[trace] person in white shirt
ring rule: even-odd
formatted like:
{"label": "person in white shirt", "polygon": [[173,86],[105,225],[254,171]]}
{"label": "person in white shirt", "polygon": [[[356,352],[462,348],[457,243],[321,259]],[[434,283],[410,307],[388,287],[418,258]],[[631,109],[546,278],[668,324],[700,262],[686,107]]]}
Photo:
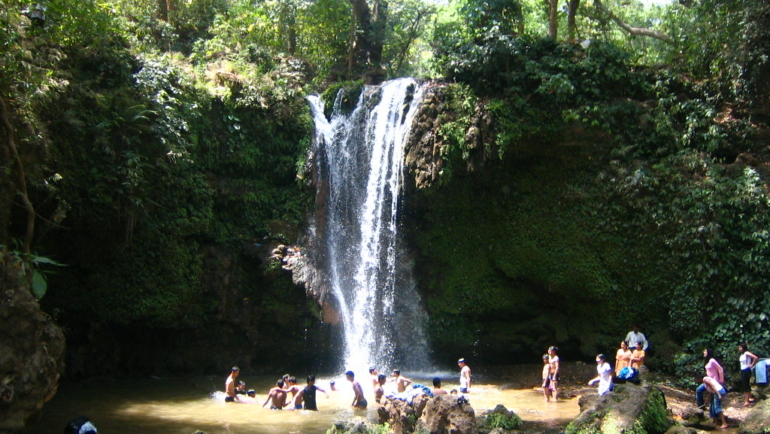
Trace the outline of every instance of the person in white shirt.
{"label": "person in white shirt", "polygon": [[642,342],[642,349],[646,351],[648,348],[649,344],[644,334],[639,331],[639,324],[634,324],[631,331],[626,335],[625,342],[628,344],[629,348],[635,348],[637,342]]}
{"label": "person in white shirt", "polygon": [[606,362],[606,358],[602,353],[596,356],[598,376],[588,382],[589,386],[599,382],[598,391],[599,395],[602,396],[610,392],[612,388],[612,368],[610,364]]}

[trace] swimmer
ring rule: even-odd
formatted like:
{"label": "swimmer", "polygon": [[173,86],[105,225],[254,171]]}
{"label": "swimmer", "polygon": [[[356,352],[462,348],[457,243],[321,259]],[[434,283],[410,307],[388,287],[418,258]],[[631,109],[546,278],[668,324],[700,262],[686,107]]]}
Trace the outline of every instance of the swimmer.
{"label": "swimmer", "polygon": [[238,380],[236,389],[235,391],[237,395],[246,395],[247,393],[246,389],[244,388],[246,387],[245,382],[241,381],[239,381]]}
{"label": "swimmer", "polygon": [[233,402],[238,401],[235,385],[235,379],[239,376],[240,370],[237,366],[233,366],[231,372],[226,381],[225,385],[226,393],[225,402]]}
{"label": "swimmer", "polygon": [[284,389],[285,385],[284,380],[278,380],[276,383],[276,387],[274,387],[270,390],[266,400],[261,407],[265,407],[268,402],[272,401],[270,409],[273,410],[281,410],[288,405],[287,401],[288,391]]}
{"label": "swimmer", "polygon": [[448,393],[447,391],[441,388],[441,380],[439,377],[435,377],[434,379],[433,377],[433,383],[434,387],[432,390],[432,392],[434,396],[446,394]]}
{"label": "swimmer", "polygon": [[377,403],[381,403],[381,399],[384,395],[384,389],[383,387],[387,381],[387,377],[383,374],[379,374],[377,377],[377,383],[374,388],[375,396],[375,400]]}
{"label": "swimmer", "polygon": [[370,367],[369,370],[373,388],[375,388],[375,390],[378,385],[378,372],[375,367]]}
{"label": "swimmer", "polygon": [[390,381],[396,383],[398,393],[403,393],[406,389],[412,382],[412,380],[400,375],[400,370],[396,369],[397,370],[393,370],[393,377]]}
{"label": "swimmer", "polygon": [[345,375],[347,380],[351,382],[354,394],[354,398],[351,404],[351,406],[357,409],[366,409],[368,403],[364,397],[363,392],[361,386],[359,382],[355,380],[355,375],[353,371],[347,371]]}
{"label": "swimmer", "polygon": [[315,385],[315,375],[307,375],[307,386],[302,389],[296,397],[294,402],[295,408],[302,408],[302,404],[304,401],[304,410],[318,411],[316,401],[316,391],[320,391],[324,393],[328,399],[329,395],[325,390]]}
{"label": "swimmer", "polygon": [[303,390],[302,386],[297,385],[296,377],[292,376],[288,379],[288,387],[285,388],[286,391],[290,393],[292,397],[291,400],[294,404],[292,409],[302,409],[302,402],[297,403],[296,400],[299,393]]}

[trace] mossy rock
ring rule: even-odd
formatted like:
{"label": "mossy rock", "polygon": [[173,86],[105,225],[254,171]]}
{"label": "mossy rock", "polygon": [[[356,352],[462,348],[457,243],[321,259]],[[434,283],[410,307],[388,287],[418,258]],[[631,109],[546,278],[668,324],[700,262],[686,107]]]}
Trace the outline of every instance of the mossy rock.
{"label": "mossy rock", "polygon": [[646,383],[638,386],[630,384],[615,387],[615,391],[600,398],[592,389],[580,400],[581,414],[566,427],[565,434],[621,434],[661,434],[667,431],[672,424],[668,418],[665,397],[660,390]]}
{"label": "mossy rock", "polygon": [[763,400],[755,405],[755,406],[748,414],[745,420],[741,424],[739,428],[739,434],[770,434],[770,400]]}

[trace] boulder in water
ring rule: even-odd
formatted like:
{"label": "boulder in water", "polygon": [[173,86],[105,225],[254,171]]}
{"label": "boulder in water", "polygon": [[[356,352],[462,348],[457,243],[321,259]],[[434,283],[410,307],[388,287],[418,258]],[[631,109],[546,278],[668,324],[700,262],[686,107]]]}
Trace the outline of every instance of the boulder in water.
{"label": "boulder in water", "polygon": [[471,434],[476,432],[476,425],[475,412],[469,403],[465,398],[454,395],[438,395],[428,400],[424,410],[418,422],[418,429],[426,431],[432,434]]}

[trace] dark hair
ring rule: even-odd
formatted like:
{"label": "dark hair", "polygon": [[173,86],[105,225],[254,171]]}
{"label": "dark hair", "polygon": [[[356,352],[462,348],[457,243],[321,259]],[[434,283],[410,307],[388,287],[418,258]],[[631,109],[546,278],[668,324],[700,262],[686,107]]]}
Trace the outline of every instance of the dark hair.
{"label": "dark hair", "polygon": [[393,373],[398,374],[400,375],[400,371],[399,369],[395,369],[394,368]]}
{"label": "dark hair", "polygon": [[281,379],[279,379],[276,383],[277,386],[281,388],[283,388],[284,384],[284,381]]}
{"label": "dark hair", "polygon": [[598,354],[596,357],[604,361],[606,360],[606,358],[604,354]]}
{"label": "dark hair", "polygon": [[307,381],[308,383],[311,382],[315,382],[315,376],[313,375],[308,375],[307,377]]}
{"label": "dark hair", "polygon": [[344,374],[347,376],[349,376],[354,377],[355,375],[353,371],[348,371]]}
{"label": "dark hair", "polygon": [[737,345],[743,349],[742,353],[743,352],[749,351],[749,350],[748,346],[746,342],[742,342]]}
{"label": "dark hair", "polygon": [[377,371],[376,370],[374,367],[370,367],[369,370],[370,375],[373,371]]}
{"label": "dark hair", "polygon": [[434,387],[440,387],[441,385],[441,379],[439,377],[435,377],[434,379],[433,377],[433,383]]}
{"label": "dark hair", "polygon": [[288,379],[289,382],[296,383],[296,377],[293,376]]}
{"label": "dark hair", "polygon": [[548,351],[552,351],[557,352],[559,351],[557,346],[552,346],[548,348]]}
{"label": "dark hair", "polygon": [[549,360],[550,358],[551,357],[547,354],[544,354],[542,357],[543,360]]}
{"label": "dark hair", "polygon": [[232,372],[239,371],[240,371],[240,368],[236,366],[233,366],[231,370]]}
{"label": "dark hair", "polygon": [[379,374],[377,378],[379,380],[383,380],[387,378],[387,376],[383,374]]}
{"label": "dark hair", "polygon": [[706,348],[704,358],[706,360],[707,364],[709,360],[713,358],[715,360],[719,363],[719,361],[716,357],[714,353],[714,350],[710,348]]}

